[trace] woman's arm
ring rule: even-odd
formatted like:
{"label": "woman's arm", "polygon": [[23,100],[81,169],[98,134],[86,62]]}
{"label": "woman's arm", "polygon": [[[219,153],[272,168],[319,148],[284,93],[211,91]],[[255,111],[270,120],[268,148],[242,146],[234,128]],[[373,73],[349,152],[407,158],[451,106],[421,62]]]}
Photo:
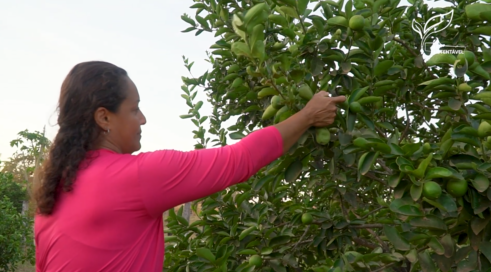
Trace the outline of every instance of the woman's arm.
{"label": "woman's arm", "polygon": [[150,214],[160,216],[165,211],[175,206],[213,194],[235,184],[245,181],[262,168],[278,158],[294,144],[309,127],[314,126],[327,125],[333,122],[337,110],[335,103],[342,102],[344,97],[328,98],[325,92],[318,92],[309,102],[305,108],[281,123],[255,131],[234,144],[218,148],[203,149],[186,152],[171,150],[162,150],[153,152],[141,153],[137,155],[138,173],[141,190],[142,198]]}
{"label": "woman's arm", "polygon": [[255,131],[234,144],[222,147],[196,150],[185,152],[173,150],[163,150],[152,152],[141,153],[137,155],[138,173],[142,199],[150,214],[160,216],[165,211],[180,204],[195,200],[213,194],[230,186],[246,180],[262,168],[281,156],[283,152],[283,141],[282,136],[277,128],[271,126],[266,128]]}

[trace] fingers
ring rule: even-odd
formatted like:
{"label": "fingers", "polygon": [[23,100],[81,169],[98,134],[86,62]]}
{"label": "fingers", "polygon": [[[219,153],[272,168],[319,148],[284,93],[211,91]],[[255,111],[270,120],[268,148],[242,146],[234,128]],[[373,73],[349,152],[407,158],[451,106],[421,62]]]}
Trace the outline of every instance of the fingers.
{"label": "fingers", "polygon": [[332,97],[331,100],[332,101],[335,103],[341,103],[345,101],[346,101],[346,97],[344,96],[339,96],[335,97]]}
{"label": "fingers", "polygon": [[328,98],[335,103],[341,103],[345,101],[346,99],[346,97],[344,96],[340,96],[332,97],[330,93],[325,91],[319,91],[319,92],[315,94],[322,97],[326,97]]}

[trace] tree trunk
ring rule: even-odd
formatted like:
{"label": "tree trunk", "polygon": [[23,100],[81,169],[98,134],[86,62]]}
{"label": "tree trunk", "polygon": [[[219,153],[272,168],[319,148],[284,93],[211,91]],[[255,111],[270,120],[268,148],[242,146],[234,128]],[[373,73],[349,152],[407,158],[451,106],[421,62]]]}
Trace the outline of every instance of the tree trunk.
{"label": "tree trunk", "polygon": [[191,211],[191,202],[187,202],[189,203],[185,203],[183,211],[183,216],[188,222],[190,221]]}

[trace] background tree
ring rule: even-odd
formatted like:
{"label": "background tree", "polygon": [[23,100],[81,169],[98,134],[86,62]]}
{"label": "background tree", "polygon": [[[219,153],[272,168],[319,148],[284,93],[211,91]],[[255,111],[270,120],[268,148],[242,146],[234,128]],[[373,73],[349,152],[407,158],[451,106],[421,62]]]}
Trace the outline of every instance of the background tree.
{"label": "background tree", "polygon": [[[3,161],[0,173],[0,272],[16,271],[19,265],[27,262],[34,266],[35,260],[35,253],[33,223],[33,213],[34,204],[29,202],[30,198],[29,190],[32,184],[33,175],[35,170],[44,157],[46,151],[50,144],[49,140],[41,133],[37,131],[33,132],[27,130],[19,132],[17,140],[16,138],[10,143],[12,147],[17,147],[16,151],[8,161]],[[27,212],[29,206],[32,208],[30,213]]]}
{"label": "background tree", "polygon": [[[183,209],[169,211],[166,242],[165,270],[174,271],[446,271],[491,271],[490,176],[491,122],[491,57],[490,42],[491,4],[477,1],[450,1],[452,7],[431,9],[420,0],[410,0],[411,6],[401,6],[398,0],[311,1],[307,0],[200,0],[191,6],[196,15],[181,17],[191,26],[182,32],[213,33],[217,40],[207,55],[211,70],[198,77],[183,77],[182,95],[190,109],[182,118],[190,118],[197,128],[193,131],[197,148],[225,145],[228,139],[240,139],[255,129],[280,122],[304,107],[315,91],[326,90],[333,96],[346,95],[348,99],[342,107],[334,124],[328,128],[311,128],[289,152],[245,182],[201,200],[202,210],[197,221],[189,222],[182,217]],[[420,33],[443,28],[448,21],[451,25],[426,40],[438,37],[440,44],[466,46],[465,55],[437,54],[425,62],[422,53]],[[198,92],[205,92],[213,108],[209,121],[198,113],[204,101],[194,101]],[[236,124],[226,128],[222,125],[232,117],[237,118]],[[192,63],[185,59],[185,66],[191,71]]]}
{"label": "background tree", "polygon": [[11,147],[16,147],[17,149],[12,156],[8,160],[3,162],[1,169],[2,173],[10,173],[13,177],[13,181],[20,185],[25,189],[26,195],[23,202],[23,212],[27,212],[30,208],[31,214],[34,207],[33,203],[29,203],[31,196],[31,188],[35,171],[44,159],[45,154],[46,154],[51,143],[45,136],[45,128],[42,133],[38,131],[30,132],[27,129],[18,133],[18,137],[10,142]]}

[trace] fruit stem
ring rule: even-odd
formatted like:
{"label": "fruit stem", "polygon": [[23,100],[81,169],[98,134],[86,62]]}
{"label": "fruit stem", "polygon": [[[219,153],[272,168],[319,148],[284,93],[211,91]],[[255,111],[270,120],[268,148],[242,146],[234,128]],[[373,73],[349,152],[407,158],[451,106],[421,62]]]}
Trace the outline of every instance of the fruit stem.
{"label": "fruit stem", "polygon": [[271,83],[274,89],[277,91],[284,101],[288,101],[287,100],[280,91],[275,84],[273,79],[270,77]]}
{"label": "fruit stem", "polygon": [[295,5],[295,9],[299,17],[299,20],[303,30],[304,35],[308,34],[307,33],[306,29],[304,25],[302,17],[299,13],[298,7],[296,6]]}

